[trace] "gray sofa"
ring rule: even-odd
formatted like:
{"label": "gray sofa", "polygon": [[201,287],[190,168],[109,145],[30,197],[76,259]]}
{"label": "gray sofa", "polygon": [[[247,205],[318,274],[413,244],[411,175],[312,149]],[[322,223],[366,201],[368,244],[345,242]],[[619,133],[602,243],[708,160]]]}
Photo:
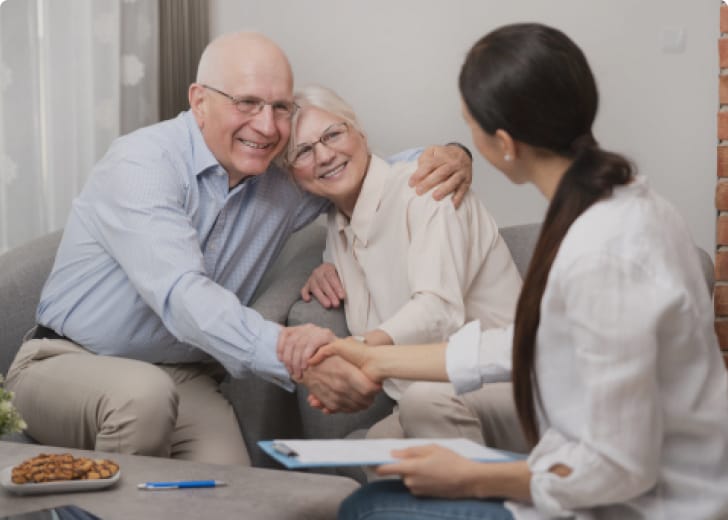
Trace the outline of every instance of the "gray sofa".
{"label": "gray sofa", "polygon": [[[307,406],[305,387],[291,393],[251,375],[240,379],[229,378],[223,385],[223,391],[233,404],[254,465],[264,467],[278,467],[275,463],[259,450],[256,444],[257,440],[275,438],[341,438],[369,426],[390,412],[393,404],[382,392],[368,410],[353,414],[325,415]],[[306,303],[300,300],[298,292],[312,269],[320,263],[326,232],[320,224],[314,223],[293,236],[265,277],[251,306],[268,319],[292,325],[310,322],[330,328],[339,336],[348,334],[342,309],[325,310],[316,302]],[[0,255],[0,373],[5,374],[21,343],[22,337],[34,324],[35,310],[42,286],[51,268],[61,232],[55,232]],[[539,230],[538,224],[503,227],[501,233],[509,247],[520,272],[525,273]],[[708,283],[712,291],[713,265],[710,257],[705,251],[699,250]],[[12,440],[32,442],[29,438],[15,435]]]}

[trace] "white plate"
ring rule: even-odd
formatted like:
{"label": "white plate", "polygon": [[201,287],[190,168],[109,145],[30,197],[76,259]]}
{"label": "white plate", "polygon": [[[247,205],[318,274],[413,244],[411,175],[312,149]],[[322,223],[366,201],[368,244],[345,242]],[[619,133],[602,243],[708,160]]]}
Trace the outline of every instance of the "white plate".
{"label": "white plate", "polygon": [[12,466],[4,469],[0,472],[0,484],[9,491],[16,494],[25,495],[73,492],[88,491],[106,488],[118,482],[121,474],[120,470],[113,476],[109,478],[97,479],[58,481],[42,483],[34,483],[16,484],[12,482]]}

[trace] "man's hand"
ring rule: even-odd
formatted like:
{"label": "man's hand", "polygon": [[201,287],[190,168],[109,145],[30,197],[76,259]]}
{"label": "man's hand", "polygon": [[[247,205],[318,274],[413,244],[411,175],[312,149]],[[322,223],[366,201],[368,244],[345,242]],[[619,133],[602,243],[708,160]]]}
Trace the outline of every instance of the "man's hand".
{"label": "man's hand", "polygon": [[306,386],[311,394],[309,403],[327,413],[346,412],[355,412],[369,407],[382,386],[371,381],[356,367],[339,357],[335,356],[321,361],[319,365],[309,367],[303,374],[303,378],[299,381]]}
{"label": "man's hand", "polygon": [[300,379],[308,365],[308,360],[320,347],[337,339],[331,330],[310,324],[283,328],[279,335],[277,346],[277,355],[279,359],[285,366],[294,379]]}
{"label": "man's hand", "polygon": [[334,265],[330,263],[323,263],[314,270],[301,290],[301,298],[308,303],[311,299],[311,293],[317,299],[324,308],[338,307],[340,303],[345,297],[345,293],[344,289]]}
{"label": "man's hand", "polygon": [[415,187],[418,194],[422,194],[437,186],[433,194],[434,200],[440,200],[448,194],[453,193],[453,203],[455,207],[459,207],[472,182],[472,161],[466,152],[458,146],[452,145],[444,146],[430,146],[419,156],[417,169],[410,178],[409,185]]}

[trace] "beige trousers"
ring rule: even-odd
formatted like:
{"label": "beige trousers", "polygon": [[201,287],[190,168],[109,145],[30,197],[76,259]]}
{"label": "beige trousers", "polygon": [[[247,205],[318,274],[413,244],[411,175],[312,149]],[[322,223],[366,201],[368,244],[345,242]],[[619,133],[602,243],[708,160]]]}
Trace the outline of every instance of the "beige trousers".
{"label": "beige trousers", "polygon": [[488,446],[525,454],[529,451],[518,420],[510,383],[494,383],[484,385],[480,390],[456,396],[451,383],[417,382],[409,385],[398,402],[396,411],[372,427],[367,434],[367,438],[396,438],[411,437],[440,438],[463,437]]}
{"label": "beige trousers", "polygon": [[212,463],[249,465],[250,461],[232,406],[220,393],[219,384],[225,371],[218,365],[200,364],[178,365],[156,365],[145,362],[117,357],[96,355],[68,340],[32,339],[22,345],[8,372],[6,386],[15,393],[14,402],[28,426],[27,433],[42,444],[114,452],[167,457]]}

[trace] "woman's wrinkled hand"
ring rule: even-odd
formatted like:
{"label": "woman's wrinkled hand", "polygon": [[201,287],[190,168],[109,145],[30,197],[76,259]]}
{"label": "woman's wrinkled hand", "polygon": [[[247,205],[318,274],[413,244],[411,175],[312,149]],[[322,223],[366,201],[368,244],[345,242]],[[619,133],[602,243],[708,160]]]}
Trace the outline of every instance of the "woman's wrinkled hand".
{"label": "woman's wrinkled hand", "polygon": [[343,301],[346,295],[336,269],[334,265],[330,263],[323,263],[314,269],[300,292],[302,299],[307,302],[311,301],[312,294],[317,299],[324,308],[339,307],[341,301]]}

